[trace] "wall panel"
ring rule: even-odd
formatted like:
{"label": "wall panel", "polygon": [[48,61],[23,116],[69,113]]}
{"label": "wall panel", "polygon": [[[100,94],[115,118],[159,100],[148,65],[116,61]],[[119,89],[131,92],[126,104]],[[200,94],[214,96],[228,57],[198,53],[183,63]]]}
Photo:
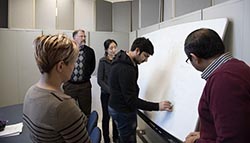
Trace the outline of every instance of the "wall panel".
{"label": "wall panel", "polygon": [[33,0],[9,0],[8,17],[8,27],[11,28],[34,28],[34,22],[33,24],[34,19],[33,18],[34,14],[33,7]]}
{"label": "wall panel", "polygon": [[[42,33],[40,30],[14,30],[0,29],[0,44],[1,42],[0,51],[0,63],[1,67],[0,74],[0,93],[1,95],[0,106],[10,105],[24,102],[23,101],[23,98],[27,90],[31,85],[37,81],[39,77],[39,73],[35,61],[33,52],[34,50],[32,45],[33,41],[36,37]],[[11,38],[14,41],[10,41]]]}
{"label": "wall panel", "polygon": [[57,19],[56,24],[56,29],[64,29],[73,30],[74,28],[74,1],[72,0],[57,0],[57,10],[58,10],[56,18]]}
{"label": "wall panel", "polygon": [[35,3],[35,28],[40,29],[56,29],[56,0],[36,0]]}
{"label": "wall panel", "polygon": [[244,31],[243,26],[243,22],[244,16],[243,18],[244,13],[243,8],[243,1],[239,0],[232,0],[225,3],[222,3],[209,8],[203,10],[203,19],[205,20],[219,18],[223,17],[227,17],[229,20],[230,21],[228,27],[225,39],[225,44],[227,51],[233,52],[232,53],[234,57],[241,59],[243,58],[243,54],[244,52],[242,47],[243,40],[242,42],[243,37],[243,33]]}

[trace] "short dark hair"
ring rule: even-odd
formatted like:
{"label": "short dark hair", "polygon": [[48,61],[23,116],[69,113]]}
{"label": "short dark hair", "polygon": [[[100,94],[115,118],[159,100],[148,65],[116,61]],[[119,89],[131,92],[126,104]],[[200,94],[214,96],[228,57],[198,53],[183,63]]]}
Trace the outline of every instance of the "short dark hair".
{"label": "short dark hair", "polygon": [[108,40],[105,40],[104,44],[105,56],[109,55],[108,54],[106,51],[109,47],[111,43],[115,43],[117,47],[117,42],[115,40],[111,39],[106,39]]}
{"label": "short dark hair", "polygon": [[81,29],[77,29],[79,30],[75,30],[72,34],[73,39],[74,38],[76,34],[80,31],[84,33],[85,33],[85,31]]}
{"label": "short dark hair", "polygon": [[198,29],[190,33],[187,37],[185,41],[184,48],[185,52],[188,57],[190,57],[190,53],[192,53],[196,55],[196,56],[200,58],[207,59],[223,54],[225,52],[225,48],[222,40],[220,37],[214,30],[205,28],[200,28],[202,29]]}
{"label": "short dark hair", "polygon": [[154,48],[150,40],[145,38],[146,37],[140,37],[136,39],[133,43],[131,47],[131,51],[133,51],[137,48],[138,48],[140,49],[140,53],[145,52],[151,55],[153,55],[154,51]]}

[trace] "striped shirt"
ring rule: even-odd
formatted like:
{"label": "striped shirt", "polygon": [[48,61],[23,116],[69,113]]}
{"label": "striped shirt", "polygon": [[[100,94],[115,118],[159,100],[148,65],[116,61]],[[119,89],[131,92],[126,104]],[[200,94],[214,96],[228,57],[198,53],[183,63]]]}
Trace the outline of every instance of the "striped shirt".
{"label": "striped shirt", "polygon": [[24,100],[23,115],[23,120],[30,132],[30,136],[33,143],[62,143],[66,142],[73,143],[89,143],[90,141],[89,136],[87,132],[86,126],[87,122],[87,118],[80,110],[76,105],[73,99],[65,94],[40,88],[36,86],[32,86],[27,92]]}
{"label": "striped shirt", "polygon": [[230,53],[226,53],[220,56],[220,57],[216,59],[202,72],[201,77],[203,79],[207,80],[210,75],[221,65],[229,60],[233,58],[231,54]]}

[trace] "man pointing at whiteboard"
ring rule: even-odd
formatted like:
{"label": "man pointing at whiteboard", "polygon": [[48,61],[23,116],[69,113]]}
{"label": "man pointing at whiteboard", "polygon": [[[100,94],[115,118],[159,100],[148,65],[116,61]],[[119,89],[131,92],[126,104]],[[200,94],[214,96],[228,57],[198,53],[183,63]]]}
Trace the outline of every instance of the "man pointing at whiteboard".
{"label": "man pointing at whiteboard", "polygon": [[172,111],[172,104],[168,101],[163,101],[159,103],[155,103],[146,101],[138,98],[139,92],[139,87],[137,83],[138,75],[138,64],[140,64],[147,61],[150,56],[154,54],[154,48],[150,40],[143,37],[136,39],[133,43],[130,51],[126,52],[121,50],[116,56],[112,64],[110,75],[110,82],[109,80],[110,88],[110,94],[111,94],[109,102],[109,111],[117,126],[121,143],[136,143],[136,138],[137,116],[137,109],[147,110],[151,111],[153,110],[158,111],[156,110],[165,111]]}
{"label": "man pointing at whiteboard", "polygon": [[250,127],[250,67],[243,62],[232,57],[231,53],[225,53],[225,48],[221,39],[217,33],[210,29],[198,29],[188,35],[185,41],[185,52],[188,58],[195,69],[202,72],[201,77],[207,81],[203,91],[198,107],[200,122],[200,132],[191,132],[186,138],[185,143],[249,143]]}

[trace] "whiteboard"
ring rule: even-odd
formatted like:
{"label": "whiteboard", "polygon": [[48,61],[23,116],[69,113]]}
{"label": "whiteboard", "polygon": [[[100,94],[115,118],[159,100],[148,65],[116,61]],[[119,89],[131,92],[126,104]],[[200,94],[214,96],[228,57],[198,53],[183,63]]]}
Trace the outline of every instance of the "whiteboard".
{"label": "whiteboard", "polygon": [[149,38],[155,47],[155,54],[149,58],[148,62],[144,63],[139,66],[139,74],[138,83],[140,87],[140,93],[139,97],[146,100],[158,102],[164,100],[168,100],[172,102],[174,106],[173,108],[173,112],[159,111],[161,112],[155,111],[150,112],[148,111],[142,111],[146,116],[163,129],[183,142],[186,136],[192,131],[194,131],[198,120],[198,104],[203,88],[205,84],[205,80],[201,79],[201,72],[196,71],[192,66],[192,65],[185,62],[187,57],[184,51],[184,42],[189,33],[190,33],[196,29],[203,28],[209,28],[215,30],[221,37],[223,39],[226,29],[228,21],[225,17],[220,19],[206,20],[182,24],[165,28],[143,35],[144,37]]}

